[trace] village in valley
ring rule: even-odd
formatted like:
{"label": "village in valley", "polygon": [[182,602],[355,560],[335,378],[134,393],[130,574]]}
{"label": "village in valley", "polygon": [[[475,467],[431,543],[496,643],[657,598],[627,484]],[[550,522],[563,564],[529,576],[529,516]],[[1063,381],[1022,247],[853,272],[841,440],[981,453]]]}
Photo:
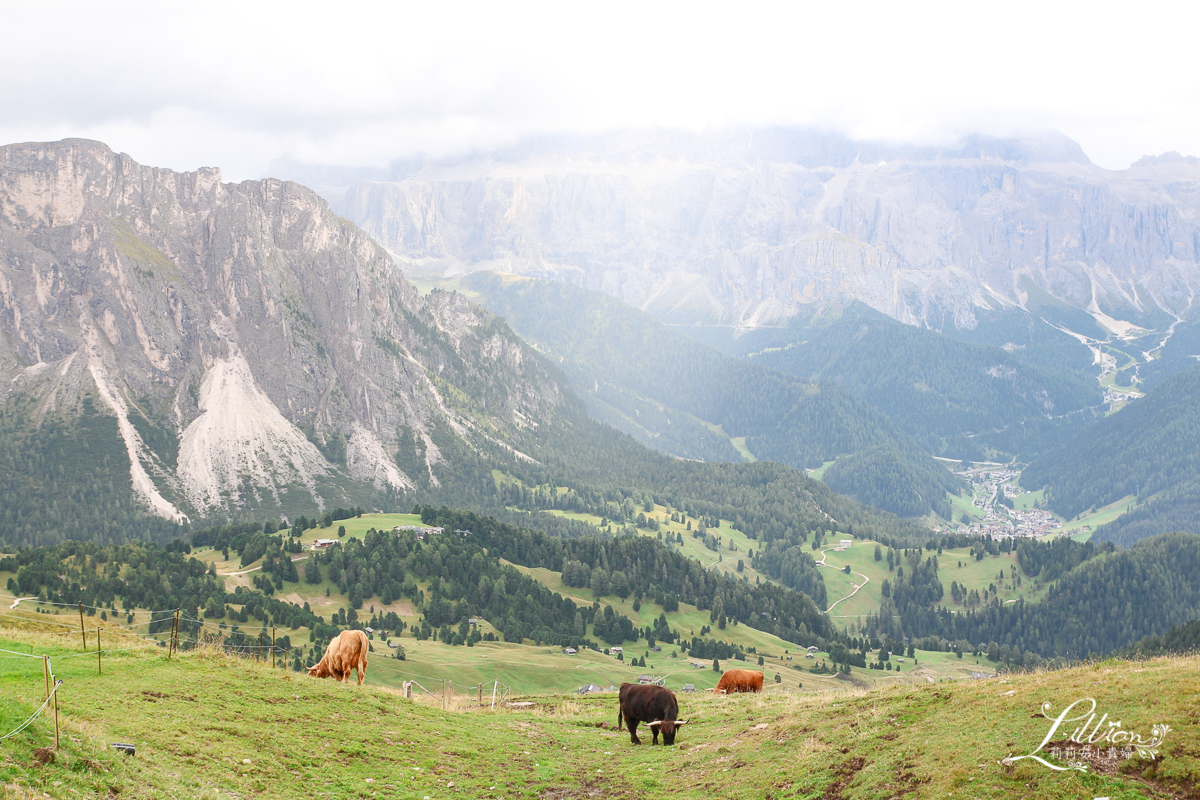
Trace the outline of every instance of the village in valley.
{"label": "village in valley", "polygon": [[1021,470],[1012,465],[995,464],[986,462],[963,462],[964,468],[953,470],[955,474],[971,487],[971,496],[960,500],[970,502],[970,508],[962,508],[956,503],[954,524],[970,533],[987,536],[996,539],[1014,537],[1042,537],[1063,532],[1063,522],[1051,512],[1040,507],[1042,492],[1029,492],[1020,487]]}

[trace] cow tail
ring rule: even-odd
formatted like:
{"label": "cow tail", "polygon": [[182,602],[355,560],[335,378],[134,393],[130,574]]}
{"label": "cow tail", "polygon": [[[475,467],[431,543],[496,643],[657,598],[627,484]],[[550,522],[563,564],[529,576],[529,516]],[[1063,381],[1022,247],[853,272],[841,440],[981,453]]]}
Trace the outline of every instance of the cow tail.
{"label": "cow tail", "polygon": [[618,721],[617,730],[619,731],[623,729],[623,710],[619,705],[618,712]]}

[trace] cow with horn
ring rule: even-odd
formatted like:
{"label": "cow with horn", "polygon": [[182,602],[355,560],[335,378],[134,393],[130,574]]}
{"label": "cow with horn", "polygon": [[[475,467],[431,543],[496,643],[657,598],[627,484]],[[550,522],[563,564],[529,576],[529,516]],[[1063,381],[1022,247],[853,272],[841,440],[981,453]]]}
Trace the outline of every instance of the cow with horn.
{"label": "cow with horn", "polygon": [[639,723],[645,722],[652,732],[652,744],[658,744],[658,735],[662,734],[664,745],[673,745],[677,729],[688,721],[678,719],[678,702],[676,696],[663,686],[622,683],[619,693],[618,730],[622,728],[622,720],[628,727],[633,745],[641,744],[636,731]]}

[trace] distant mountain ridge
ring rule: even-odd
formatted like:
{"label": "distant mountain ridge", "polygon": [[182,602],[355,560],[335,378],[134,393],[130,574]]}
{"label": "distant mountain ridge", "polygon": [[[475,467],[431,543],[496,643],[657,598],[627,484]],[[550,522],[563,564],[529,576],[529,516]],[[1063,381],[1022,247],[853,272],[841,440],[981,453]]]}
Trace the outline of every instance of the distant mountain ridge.
{"label": "distant mountain ridge", "polygon": [[317,178],[339,212],[361,225],[413,269],[451,275],[489,268],[554,279],[608,292],[667,321],[733,324],[747,328],[789,318],[816,304],[840,304],[856,299],[903,322],[971,331],[996,311],[1026,311],[1039,291],[1087,315],[1161,326],[1188,307],[1200,282],[1200,162],[1170,154],[1144,159],[1124,171],[1109,171],[1092,164],[1076,143],[1058,134],[1019,139],[968,137],[953,147],[896,146],[810,130],[761,129],[705,133],[634,131],[601,136],[531,140],[513,148],[444,160],[399,163],[389,170],[347,171],[279,162],[280,174]]}

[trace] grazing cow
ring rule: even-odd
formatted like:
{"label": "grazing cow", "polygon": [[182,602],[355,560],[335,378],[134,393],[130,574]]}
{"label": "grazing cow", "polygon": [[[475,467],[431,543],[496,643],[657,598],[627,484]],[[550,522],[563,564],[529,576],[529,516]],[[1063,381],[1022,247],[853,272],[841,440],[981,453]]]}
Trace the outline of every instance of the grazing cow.
{"label": "grazing cow", "polygon": [[725,694],[745,692],[757,693],[762,691],[763,685],[763,673],[751,670],[736,669],[727,671],[723,674],[717,686],[713,691],[716,694]]}
{"label": "grazing cow", "polygon": [[321,678],[332,677],[341,682],[349,682],[351,670],[356,671],[358,685],[361,685],[365,677],[369,646],[366,634],[358,630],[348,630],[342,632],[330,642],[323,657],[318,664],[308,669],[308,675]]}
{"label": "grazing cow", "polygon": [[622,683],[619,694],[618,729],[620,731],[623,719],[628,727],[633,745],[641,744],[636,732],[639,722],[645,722],[651,728],[653,744],[658,744],[658,734],[662,733],[664,745],[673,745],[678,727],[687,724],[687,720],[678,720],[678,703],[674,694],[663,686]]}

